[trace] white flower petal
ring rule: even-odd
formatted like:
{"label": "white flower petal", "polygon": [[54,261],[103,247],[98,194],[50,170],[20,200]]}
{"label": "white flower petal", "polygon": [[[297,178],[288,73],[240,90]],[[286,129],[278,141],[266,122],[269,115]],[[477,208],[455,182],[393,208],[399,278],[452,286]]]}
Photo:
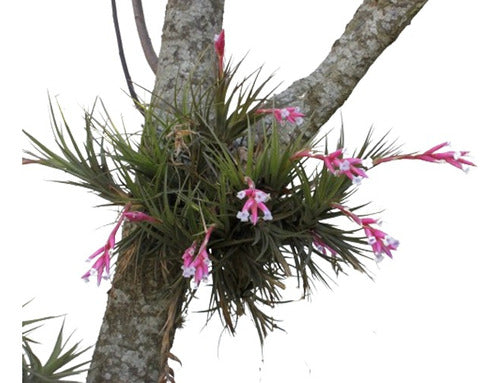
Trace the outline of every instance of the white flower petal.
{"label": "white flower petal", "polygon": [[367,158],[362,160],[362,166],[368,169],[373,167],[373,162],[372,158]]}
{"label": "white flower petal", "polygon": [[242,199],[246,197],[246,193],[245,190],[241,190],[243,191],[240,191],[236,194],[237,198]]}
{"label": "white flower petal", "polygon": [[350,164],[348,160],[343,160],[345,161],[342,161],[339,167],[340,170],[343,171],[348,171],[350,168]]}
{"label": "white flower petal", "polygon": [[256,190],[255,195],[255,200],[257,203],[264,202],[268,201],[270,199],[270,195],[260,190]]}
{"label": "white flower petal", "polygon": [[188,278],[194,276],[196,270],[194,266],[187,266],[187,267],[183,265],[182,267],[183,271],[183,277]]}
{"label": "white flower petal", "polygon": [[248,211],[239,211],[236,216],[242,222],[248,222],[249,218],[249,214]]}
{"label": "white flower petal", "polygon": [[263,219],[266,220],[272,220],[273,218],[272,214],[269,212],[265,212],[263,216]]}
{"label": "white flower petal", "polygon": [[352,180],[353,184],[356,185],[360,185],[363,179],[363,177],[359,176],[354,176]]}
{"label": "white flower petal", "polygon": [[287,109],[283,108],[285,109],[281,109],[280,111],[282,119],[286,119],[290,114],[290,113]]}
{"label": "white flower petal", "polygon": [[387,235],[386,236],[383,240],[384,245],[387,246],[391,246],[395,247],[395,248],[399,246],[399,241]]}

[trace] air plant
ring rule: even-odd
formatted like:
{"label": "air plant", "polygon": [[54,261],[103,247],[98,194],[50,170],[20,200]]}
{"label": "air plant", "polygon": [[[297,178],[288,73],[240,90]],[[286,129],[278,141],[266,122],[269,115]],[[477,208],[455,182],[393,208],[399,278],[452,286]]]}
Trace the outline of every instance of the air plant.
{"label": "air plant", "polygon": [[[39,318],[28,320],[22,322],[22,346],[23,350],[22,361],[22,366],[23,382],[28,383],[50,382],[71,383],[77,382],[65,378],[76,376],[87,371],[86,365],[90,363],[90,360],[82,362],[78,361],[84,353],[90,349],[89,347],[80,350],[80,341],[71,345],[69,343],[71,336],[64,338],[64,321],[61,326],[57,337],[49,357],[47,358],[46,362],[42,363],[39,357],[34,351],[32,345],[40,343],[30,336],[34,331],[42,326],[44,322],[60,317],[58,316],[48,316]],[[25,307],[27,303],[22,306]]]}
{"label": "air plant", "polygon": [[[207,305],[208,318],[218,313],[226,328],[234,334],[239,316],[247,314],[253,318],[261,343],[269,331],[278,327],[274,318],[264,310],[283,302],[282,293],[287,279],[294,276],[307,295],[314,279],[330,284],[329,269],[336,275],[349,269],[367,272],[365,263],[392,255],[398,244],[396,240],[374,227],[378,220],[360,213],[366,205],[348,207],[349,197],[356,191],[361,180],[368,177],[370,167],[401,159],[417,159],[433,162],[446,162],[458,167],[475,165],[464,158],[468,152],[437,153],[441,145],[421,154],[402,154],[394,143],[386,142],[386,136],[374,142],[371,130],[358,151],[346,157],[342,130],[334,151],[321,153],[313,150],[318,141],[299,136],[285,144],[280,141],[280,130],[287,124],[308,124],[308,118],[294,105],[272,105],[270,94],[263,91],[271,79],[260,82],[260,69],[237,83],[236,78],[240,64],[224,63],[224,33],[214,38],[216,76],[212,88],[202,92],[188,85],[181,89],[183,104],[167,105],[168,112],[159,117],[154,108],[144,104],[145,123],[141,134],[130,134],[117,128],[104,108],[104,120],[95,117],[95,106],[86,114],[84,129],[86,140],[80,145],[64,117],[60,125],[51,104],[54,135],[58,151],[53,150],[26,132],[36,150],[28,153],[29,161],[58,169],[74,177],[64,182],[91,190],[113,205],[126,207],[144,219],[132,219],[121,241],[108,241],[98,254],[108,256],[95,268],[98,280],[109,271],[110,258],[114,249],[132,254],[125,267],[139,267],[146,260],[154,260],[163,274],[166,289],[181,284],[193,295],[203,282],[211,289],[211,298]],[[359,228],[344,227],[339,217],[347,217],[358,224]],[[312,171],[305,166],[306,161],[317,163]],[[116,228],[126,216],[122,211]]]}

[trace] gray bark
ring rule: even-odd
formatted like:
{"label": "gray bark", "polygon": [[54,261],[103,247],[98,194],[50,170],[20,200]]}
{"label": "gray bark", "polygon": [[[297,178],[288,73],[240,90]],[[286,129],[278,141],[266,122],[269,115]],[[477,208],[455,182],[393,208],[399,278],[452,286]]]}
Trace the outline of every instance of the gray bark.
{"label": "gray bark", "polygon": [[143,280],[139,284],[132,271],[128,270],[127,274],[119,278],[115,277],[112,288],[108,293],[108,303],[88,375],[87,382],[102,382],[125,383],[146,382],[157,383],[160,370],[160,346],[159,335],[165,322],[164,314],[168,300],[162,297],[157,290],[152,277],[147,287]]}
{"label": "gray bark", "polygon": [[183,88],[189,82],[203,89],[210,87],[214,81],[214,59],[215,55],[213,49],[214,36],[221,31],[223,18],[224,0],[169,0],[167,7],[162,35],[162,42],[159,57],[158,66],[151,104],[154,105],[160,117],[168,111],[168,106],[181,101]]}
{"label": "gray bark", "polygon": [[[109,294],[107,307],[93,359],[87,382],[137,383],[167,381],[169,373],[168,361],[176,330],[182,322],[181,308],[185,291],[183,285],[164,294],[161,290],[163,276],[148,269],[141,270],[139,277],[130,269],[116,275]],[[305,126],[309,135],[317,131],[345,101],[356,85],[383,50],[394,41],[426,2],[426,0],[367,0],[361,5],[339,40],[335,42],[329,54],[312,74],[295,82],[287,89],[274,97],[275,107],[300,106],[307,116]],[[214,74],[213,37],[222,29],[224,0],[170,0],[167,5],[153,96],[151,101],[160,117],[168,115],[169,105],[175,104],[181,96],[178,91],[190,81],[203,89],[212,83]],[[119,254],[118,262],[124,262],[125,254]],[[290,130],[289,137],[298,133]]]}
{"label": "gray bark", "polygon": [[291,105],[300,107],[302,112],[306,114],[306,124],[299,126],[291,127],[288,132],[289,138],[297,135],[297,129],[307,129],[305,135],[306,139],[316,133],[320,128],[344,103],[360,80],[383,51],[396,40],[398,36],[425,4],[428,0],[365,0],[346,27],[344,33],[333,45],[330,52],[321,64],[308,76],[298,80],[274,98],[273,102],[276,107],[281,107]]}

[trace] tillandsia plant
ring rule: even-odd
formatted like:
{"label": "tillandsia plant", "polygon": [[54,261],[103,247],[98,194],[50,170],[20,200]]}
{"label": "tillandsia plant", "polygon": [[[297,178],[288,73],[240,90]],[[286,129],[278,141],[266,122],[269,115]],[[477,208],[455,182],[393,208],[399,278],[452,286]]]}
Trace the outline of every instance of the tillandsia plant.
{"label": "tillandsia plant", "polygon": [[[61,327],[51,352],[45,363],[42,363],[38,355],[34,351],[32,345],[40,343],[30,336],[34,331],[42,326],[44,322],[57,318],[59,316],[49,316],[47,317],[38,318],[23,321],[22,344],[23,351],[22,360],[22,381],[25,383],[56,382],[61,382],[72,383],[77,381],[66,379],[72,377],[82,374],[88,370],[84,367],[90,363],[90,361],[80,362],[81,356],[91,348],[80,349],[80,341],[68,346],[71,336],[65,338],[63,334],[64,326],[64,321]],[[24,308],[29,302],[23,305]]]}
{"label": "tillandsia plant", "polygon": [[[347,156],[342,132],[333,151],[318,152],[313,149],[318,142],[299,135],[285,144],[280,139],[280,132],[295,124],[307,124],[307,117],[295,105],[273,105],[270,93],[263,92],[270,79],[259,82],[260,69],[237,83],[236,77],[240,64],[224,63],[224,34],[223,30],[214,40],[216,80],[210,90],[202,92],[190,86],[178,90],[184,101],[168,107],[168,112],[161,119],[153,108],[143,105],[145,121],[141,136],[120,131],[105,112],[104,122],[95,117],[95,107],[86,113],[85,124],[86,141],[80,146],[65,119],[59,124],[52,105],[53,128],[59,152],[54,151],[26,132],[36,150],[26,162],[34,162],[61,170],[77,178],[66,183],[90,189],[115,206],[122,206],[122,211],[106,243],[89,257],[94,265],[82,276],[86,281],[95,274],[98,282],[111,274],[114,249],[126,254],[127,261],[117,266],[114,272],[119,275],[125,269],[153,262],[164,276],[165,291],[173,291],[178,288],[187,290],[183,313],[201,283],[212,289],[207,309],[209,319],[217,312],[229,332],[234,333],[240,316],[247,314],[253,318],[261,343],[269,332],[277,327],[276,320],[264,309],[283,302],[282,292],[287,278],[295,277],[306,295],[315,279],[328,284],[328,268],[338,274],[350,268],[366,273],[365,262],[391,257],[398,246],[398,241],[378,228],[380,221],[361,212],[366,205],[348,207],[348,201],[372,167],[395,160],[416,159],[432,162],[445,162],[462,169],[475,165],[467,159],[467,152],[441,151],[447,144],[440,144],[422,153],[403,154],[395,144],[386,142],[386,136],[374,141],[371,130],[359,149]],[[118,230],[126,220],[130,223],[121,240],[115,241]],[[347,217],[359,227],[343,227],[341,217]],[[317,163],[315,169],[309,172],[306,162]]]}

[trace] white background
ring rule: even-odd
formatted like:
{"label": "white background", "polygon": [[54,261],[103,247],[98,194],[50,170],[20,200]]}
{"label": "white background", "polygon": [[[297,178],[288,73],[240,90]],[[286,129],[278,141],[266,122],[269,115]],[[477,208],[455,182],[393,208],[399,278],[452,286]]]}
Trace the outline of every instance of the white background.
{"label": "white background", "polygon": [[[216,319],[203,329],[204,315],[193,313],[188,318],[185,329],[178,332],[173,350],[182,360],[184,366],[174,366],[179,383],[201,379],[208,382],[449,382],[453,381],[500,382],[500,346],[498,218],[498,148],[500,75],[498,6],[496,1],[430,1],[395,43],[381,55],[341,109],[350,150],[356,147],[372,124],[380,136],[388,130],[410,151],[424,150],[449,139],[456,150],[470,150],[478,167],[466,175],[450,166],[413,162],[387,164],[374,169],[356,194],[359,201],[373,201],[373,210],[382,209],[383,229],[402,242],[394,258],[372,268],[374,281],[353,272],[340,278],[330,291],[318,285],[311,300],[292,303],[274,311],[287,332],[270,334],[262,353],[250,321],[242,319],[236,339],[224,333]],[[19,319],[66,313],[66,329],[87,346],[95,342],[104,310],[109,281],[97,288],[94,283],[86,284],[79,279],[89,266],[84,260],[105,241],[117,211],[106,208],[92,208],[103,201],[87,192],[45,180],[65,179],[65,175],[34,165],[20,168],[20,150],[29,146],[19,131],[24,128],[48,144],[51,138],[47,93],[59,101],[72,128],[82,128],[82,108],[89,108],[98,95],[118,122],[122,117],[128,130],[140,129],[140,117],[131,105],[118,58],[109,1],[32,0],[1,7],[2,71],[2,134],[2,170],[6,168],[2,183],[4,237],[2,295],[5,299],[6,339],[15,342],[3,363],[19,372]],[[268,73],[277,70],[276,81],[286,85],[314,70],[335,41],[361,1],[244,1],[228,0],[225,21],[227,54],[239,59],[248,52],[248,70],[263,63]],[[124,45],[133,80],[151,90],[154,80],[140,49],[129,1],[118,2]],[[156,50],[159,44],[165,2],[144,2],[147,20]],[[55,335],[59,322],[38,333],[41,341]],[[340,123],[339,111],[328,125],[335,139]],[[298,301],[300,292],[291,281],[288,293]],[[22,313],[18,306],[35,296],[35,300]],[[205,304],[203,290],[197,308]]]}

